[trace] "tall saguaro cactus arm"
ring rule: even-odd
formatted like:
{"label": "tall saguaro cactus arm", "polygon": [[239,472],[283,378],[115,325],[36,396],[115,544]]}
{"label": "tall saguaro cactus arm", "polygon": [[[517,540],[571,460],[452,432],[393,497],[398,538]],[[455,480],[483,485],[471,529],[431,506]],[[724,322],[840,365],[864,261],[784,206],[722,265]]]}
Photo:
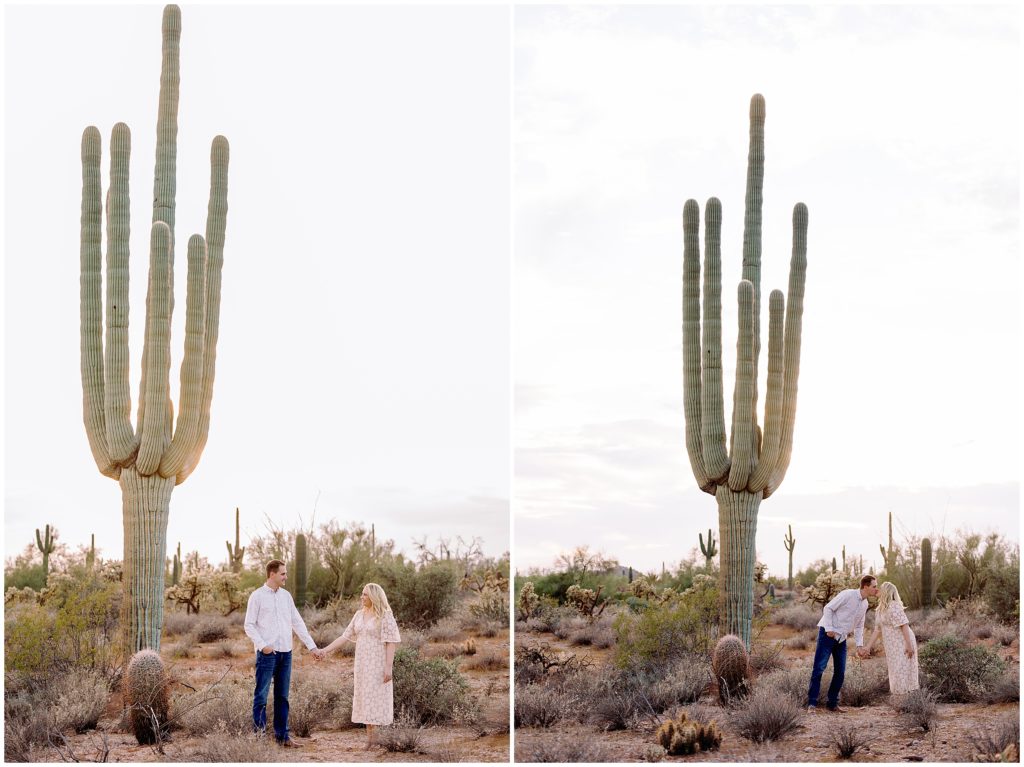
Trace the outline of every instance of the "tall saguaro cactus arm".
{"label": "tall saguaro cactus arm", "polygon": [[158,650],[162,613],[167,521],[171,490],[187,478],[198,463],[208,435],[219,321],[221,276],[227,205],[228,142],[219,135],[212,142],[210,196],[205,238],[197,233],[189,239],[184,355],[180,375],[180,403],[176,425],[169,393],[171,326],[174,304],[175,207],[180,59],[181,13],[176,5],[165,7],[162,24],[162,54],[153,209],[141,379],[136,424],[132,427],[128,348],[129,308],[129,168],[132,137],[126,124],[115,124],[111,135],[110,181],[106,213],[106,338],[104,342],[101,265],[102,195],[100,176],[101,146],[99,130],[89,126],[82,137],[81,334],[81,364],[84,420],[90,447],[100,472],[121,483],[125,537],[124,568],[126,648],[130,653],[147,646]]}

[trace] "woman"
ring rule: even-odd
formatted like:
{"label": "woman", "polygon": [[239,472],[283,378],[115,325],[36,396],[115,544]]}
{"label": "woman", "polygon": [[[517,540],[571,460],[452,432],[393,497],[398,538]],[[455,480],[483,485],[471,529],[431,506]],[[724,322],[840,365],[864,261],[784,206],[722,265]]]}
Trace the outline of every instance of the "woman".
{"label": "woman", "polygon": [[374,731],[376,726],[389,725],[393,722],[393,686],[392,677],[394,656],[397,645],[401,641],[398,627],[384,591],[377,583],[367,583],[361,593],[362,609],[356,612],[343,634],[322,650],[322,656],[336,649],[345,641],[355,642],[354,686],[351,721],[367,725],[367,750],[375,745]]}
{"label": "woman", "polygon": [[896,586],[890,582],[884,582],[880,588],[874,631],[865,649],[869,655],[880,632],[881,634],[887,663],[890,691],[895,696],[919,689],[919,676],[916,638],[911,628],[902,602]]}

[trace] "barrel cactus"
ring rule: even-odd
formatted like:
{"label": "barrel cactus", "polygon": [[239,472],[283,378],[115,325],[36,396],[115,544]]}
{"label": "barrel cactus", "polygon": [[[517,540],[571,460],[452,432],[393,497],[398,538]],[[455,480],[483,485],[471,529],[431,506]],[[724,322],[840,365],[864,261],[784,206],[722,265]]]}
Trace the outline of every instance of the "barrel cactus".
{"label": "barrel cactus", "polygon": [[[120,482],[124,531],[122,636],[127,655],[144,648],[159,649],[163,618],[166,539],[171,492],[195,470],[208,438],[219,329],[221,278],[227,206],[228,142],[220,135],[212,141],[210,194],[205,238],[197,234],[189,238],[184,356],[181,368],[181,392],[176,425],[169,393],[171,317],[174,305],[174,276],[177,109],[179,100],[181,15],[178,7],[170,4],[163,11],[162,50],[150,258],[141,381],[136,423],[132,426],[129,375],[129,173],[131,138],[129,128],[121,122],[113,127],[110,146],[110,185],[106,195],[106,277],[102,273],[101,233],[104,195],[101,186],[101,139],[97,127],[86,127],[82,139],[81,280],[81,368],[84,420],[90,448],[101,474]],[[106,282],[106,302],[101,293]]]}
{"label": "barrel cactus", "polygon": [[295,579],[296,585],[295,604],[300,607],[304,606],[306,602],[307,592],[307,578],[308,574],[307,565],[307,544],[305,535],[300,533],[296,536],[295,545]]}
{"label": "barrel cactus", "polygon": [[775,492],[783,480],[791,459],[797,395],[806,264],[807,207],[799,202],[793,210],[793,242],[787,299],[776,289],[769,296],[768,369],[763,433],[757,421],[757,376],[760,347],[760,274],[765,102],[759,93],[750,102],[750,132],[744,225],[742,279],[738,287],[739,327],[730,445],[727,451],[723,400],[721,294],[721,201],[710,198],[705,208],[704,296],[702,325],[699,207],[695,199],[686,201],[683,212],[684,246],[683,283],[683,378],[687,452],[698,487],[717,498],[719,514],[721,589],[720,625],[723,633],[737,634],[749,647],[754,596],[753,585],[757,515],[761,500]]}
{"label": "barrel cactus", "polygon": [[747,681],[749,674],[749,659],[745,644],[742,639],[735,635],[727,635],[720,638],[714,649],[712,659],[712,670],[718,684],[720,701],[724,705],[735,699],[744,695],[747,691]]}
{"label": "barrel cactus", "polygon": [[123,686],[123,697],[131,728],[139,744],[144,745],[156,743],[166,736],[169,709],[168,678],[162,661],[158,653],[152,650],[146,649],[133,654],[124,675]]}

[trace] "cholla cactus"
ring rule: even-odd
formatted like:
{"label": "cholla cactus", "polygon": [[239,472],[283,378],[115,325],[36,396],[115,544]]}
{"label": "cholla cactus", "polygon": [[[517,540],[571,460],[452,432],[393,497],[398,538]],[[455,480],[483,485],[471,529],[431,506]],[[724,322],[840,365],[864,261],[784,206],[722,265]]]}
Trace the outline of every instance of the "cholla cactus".
{"label": "cholla cactus", "polygon": [[637,598],[647,600],[653,598],[656,592],[655,589],[646,576],[641,576],[628,585],[632,595]]}
{"label": "cholla cactus", "polygon": [[[163,9],[162,52],[152,224],[150,230],[150,260],[140,392],[136,424],[132,426],[129,375],[129,198],[130,130],[121,122],[113,127],[110,148],[110,186],[106,196],[106,280],[102,274],[101,233],[102,229],[101,140],[97,127],[86,127],[82,139],[81,280],[81,370],[84,420],[91,451],[101,473],[121,483],[124,532],[123,644],[128,655],[142,648],[159,648],[163,616],[166,539],[171,492],[197,467],[208,436],[219,329],[220,292],[227,205],[228,142],[220,135],[212,142],[210,197],[205,238],[197,234],[189,238],[184,358],[181,369],[181,394],[176,425],[169,393],[171,320],[174,303],[174,278],[177,109],[179,97],[180,8],[172,4]],[[104,340],[103,282],[107,290]]]}
{"label": "cholla cactus", "polygon": [[229,565],[232,572],[237,573],[241,573],[243,566],[243,560],[245,548],[240,546],[240,511],[236,506],[235,537],[235,543],[233,548],[229,541],[226,541],[226,545],[229,556]]}
{"label": "cholla cactus", "polygon": [[805,601],[824,606],[841,591],[852,587],[856,579],[851,580],[845,573],[838,571],[820,573],[817,577],[814,584],[805,588],[804,593]]}
{"label": "cholla cactus", "polygon": [[681,710],[676,720],[669,719],[660,726],[656,734],[658,742],[669,755],[685,755],[716,750],[720,747],[722,736],[716,722],[703,723],[698,721],[690,720],[685,710]]}
{"label": "cholla cactus", "polygon": [[726,635],[719,639],[714,649],[712,659],[712,671],[718,683],[719,697],[722,704],[726,705],[747,692],[747,680],[749,676],[749,659],[745,645],[741,639],[734,635]]}
{"label": "cholla cactus", "polygon": [[147,649],[136,653],[131,659],[125,672],[123,686],[123,696],[132,730],[139,744],[144,745],[156,743],[166,735],[169,708],[168,679],[162,662],[158,653]]}
{"label": "cholla cactus", "polygon": [[566,602],[577,609],[581,616],[585,617],[592,621],[602,614],[607,602],[602,603],[596,614],[595,611],[603,586],[599,586],[597,590],[583,588],[576,584],[572,584],[566,591]]}
{"label": "cholla cactus", "polygon": [[527,581],[523,586],[520,591],[518,603],[520,614],[520,619],[525,621],[534,616],[538,611],[540,604],[540,597],[536,594],[533,582]]}
{"label": "cholla cactus", "polygon": [[698,203],[691,199],[684,205],[683,336],[686,443],[693,473],[700,489],[716,496],[719,510],[721,589],[720,627],[723,633],[735,633],[749,646],[753,606],[753,570],[755,562],[756,522],[760,502],[777,490],[787,471],[792,451],[799,369],[806,259],[807,208],[800,202],[793,210],[793,251],[790,266],[788,306],[781,290],[772,291],[769,301],[768,368],[763,435],[757,420],[757,376],[760,347],[760,270],[765,104],[759,93],[750,102],[750,134],[744,226],[742,279],[738,287],[739,327],[730,445],[727,452],[723,398],[721,320],[721,202],[711,197],[706,207],[702,321]]}

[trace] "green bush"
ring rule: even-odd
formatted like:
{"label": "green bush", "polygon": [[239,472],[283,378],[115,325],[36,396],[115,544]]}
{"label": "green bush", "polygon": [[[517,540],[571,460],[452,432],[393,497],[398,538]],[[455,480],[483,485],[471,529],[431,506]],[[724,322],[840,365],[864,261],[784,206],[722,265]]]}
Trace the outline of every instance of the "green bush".
{"label": "green bush", "polygon": [[718,593],[713,579],[702,575],[697,575],[693,586],[677,598],[661,603],[649,603],[641,613],[624,612],[617,616],[614,625],[617,637],[616,662],[621,667],[637,665],[644,667],[660,667],[688,654],[709,652],[716,637],[718,620]]}
{"label": "green bush", "polygon": [[423,725],[432,725],[463,720],[472,720],[476,713],[475,701],[469,694],[469,682],[458,672],[457,663],[438,658],[420,659],[418,651],[403,649],[397,650],[394,661],[394,696],[397,708],[403,708],[407,714]]}
{"label": "green bush", "polygon": [[453,566],[446,562],[431,563],[418,569],[411,563],[401,563],[396,561],[383,568],[380,578],[398,623],[417,628],[426,628],[452,613],[457,603],[457,575]]}
{"label": "green bush", "polygon": [[1020,575],[1019,562],[992,570],[984,588],[984,600],[995,615],[1002,621],[1012,623],[1019,623],[1020,611]]}
{"label": "green bush", "polygon": [[1006,666],[997,654],[980,645],[970,645],[959,637],[948,635],[926,642],[919,651],[919,662],[926,686],[935,692],[941,702],[964,703],[978,701],[998,681]]}

